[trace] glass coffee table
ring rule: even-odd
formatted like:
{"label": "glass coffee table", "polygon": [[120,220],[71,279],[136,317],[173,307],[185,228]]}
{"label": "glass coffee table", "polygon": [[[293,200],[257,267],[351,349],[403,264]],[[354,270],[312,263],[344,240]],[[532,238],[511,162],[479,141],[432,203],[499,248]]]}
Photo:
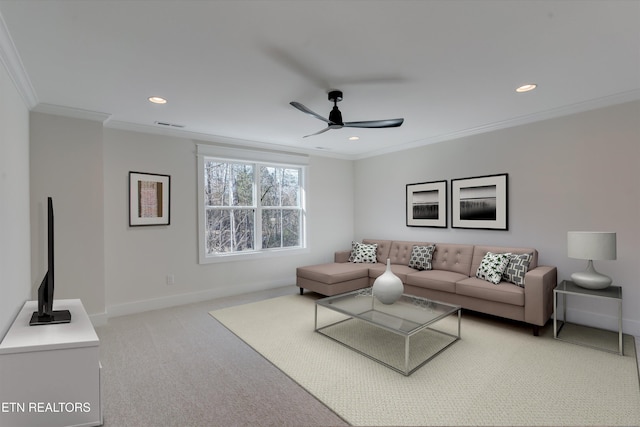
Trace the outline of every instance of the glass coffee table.
{"label": "glass coffee table", "polygon": [[[371,288],[364,289],[317,300],[315,307],[315,331],[322,334],[363,355],[407,376],[414,372],[461,338],[460,332],[461,316],[461,307],[405,294],[395,303],[388,305],[382,304],[372,295]],[[457,321],[441,321],[457,312]],[[432,327],[438,322],[438,329]],[[321,320],[324,326],[318,326]]]}

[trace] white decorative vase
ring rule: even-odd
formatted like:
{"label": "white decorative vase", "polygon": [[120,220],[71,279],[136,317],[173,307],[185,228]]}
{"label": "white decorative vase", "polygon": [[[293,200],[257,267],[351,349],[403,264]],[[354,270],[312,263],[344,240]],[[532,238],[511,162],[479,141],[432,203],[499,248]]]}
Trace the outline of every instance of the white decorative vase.
{"label": "white decorative vase", "polygon": [[378,300],[384,304],[392,304],[400,298],[404,290],[404,286],[400,278],[395,275],[391,270],[390,259],[387,259],[387,264],[386,271],[374,281],[372,289],[373,294]]}

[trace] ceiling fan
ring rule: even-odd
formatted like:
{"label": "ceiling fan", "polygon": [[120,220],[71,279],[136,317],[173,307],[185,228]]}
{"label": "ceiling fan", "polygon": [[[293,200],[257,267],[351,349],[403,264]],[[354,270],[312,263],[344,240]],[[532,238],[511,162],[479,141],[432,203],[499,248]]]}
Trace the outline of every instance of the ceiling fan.
{"label": "ceiling fan", "polygon": [[303,136],[305,137],[317,135],[332,129],[339,129],[343,127],[366,128],[388,128],[401,126],[404,120],[403,118],[383,120],[364,121],[352,122],[343,122],[341,113],[337,106],[338,102],[342,101],[343,97],[342,91],[336,90],[328,91],[328,97],[329,101],[333,102],[334,106],[329,115],[329,119],[325,118],[311,110],[302,104],[294,101],[290,102],[290,105],[301,111],[327,123],[327,127],[313,134]]}

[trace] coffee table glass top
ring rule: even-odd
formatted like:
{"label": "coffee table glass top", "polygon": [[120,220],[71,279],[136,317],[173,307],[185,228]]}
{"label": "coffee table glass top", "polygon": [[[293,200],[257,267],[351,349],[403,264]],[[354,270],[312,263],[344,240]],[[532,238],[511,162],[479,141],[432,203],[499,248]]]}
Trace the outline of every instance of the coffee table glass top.
{"label": "coffee table glass top", "polygon": [[405,294],[395,303],[387,305],[382,303],[372,296],[370,288],[364,289],[321,299],[316,302],[317,304],[358,319],[364,320],[375,325],[403,335],[412,335],[431,324],[436,322],[458,311],[461,307]]}

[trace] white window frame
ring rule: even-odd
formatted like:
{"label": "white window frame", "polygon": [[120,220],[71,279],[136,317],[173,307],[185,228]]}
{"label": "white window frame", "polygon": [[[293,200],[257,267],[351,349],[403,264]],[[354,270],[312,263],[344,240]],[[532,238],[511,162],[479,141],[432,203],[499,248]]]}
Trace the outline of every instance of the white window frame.
{"label": "white window frame", "polygon": [[[308,252],[307,235],[307,178],[308,156],[234,148],[201,144],[197,144],[198,227],[198,242],[199,264],[205,264],[221,262],[242,261],[253,259],[295,255]],[[204,175],[205,163],[209,160],[217,160],[223,162],[253,163],[258,167],[263,166],[286,167],[298,168],[301,172],[300,181],[301,228],[300,233],[301,246],[281,248],[270,248],[264,249],[260,247],[250,251],[223,253],[212,255],[207,255],[205,234],[206,228],[206,207],[204,201]],[[256,214],[256,231],[261,232],[260,224],[261,214]],[[256,239],[259,247],[261,245],[261,239]],[[259,176],[258,169],[255,176]]]}

